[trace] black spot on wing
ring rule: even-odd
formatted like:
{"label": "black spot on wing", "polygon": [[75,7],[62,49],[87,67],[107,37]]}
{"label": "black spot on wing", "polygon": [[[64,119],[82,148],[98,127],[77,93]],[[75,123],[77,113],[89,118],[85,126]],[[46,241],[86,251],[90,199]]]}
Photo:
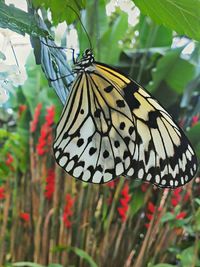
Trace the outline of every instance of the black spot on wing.
{"label": "black spot on wing", "polygon": [[135,98],[134,93],[137,92],[139,87],[135,82],[131,81],[123,90],[124,94],[124,99],[125,97],[126,102],[130,108],[131,110],[139,108],[140,104],[140,102]]}
{"label": "black spot on wing", "polygon": [[96,109],[94,113],[94,116],[98,118],[100,117],[101,111],[100,109]]}
{"label": "black spot on wing", "polygon": [[158,111],[150,111],[148,114],[149,118],[147,122],[146,123],[148,127],[156,129],[157,127],[158,129],[157,118],[160,116]]}
{"label": "black spot on wing", "polygon": [[109,86],[105,88],[104,91],[108,93],[109,93],[113,90],[113,86]]}
{"label": "black spot on wing", "polygon": [[122,100],[117,100],[116,103],[119,108],[125,107],[125,102]]}

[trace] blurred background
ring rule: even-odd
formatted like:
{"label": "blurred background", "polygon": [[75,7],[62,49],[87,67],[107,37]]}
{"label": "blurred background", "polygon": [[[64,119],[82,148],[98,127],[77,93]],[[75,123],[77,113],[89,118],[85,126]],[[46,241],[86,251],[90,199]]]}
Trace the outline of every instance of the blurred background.
{"label": "blurred background", "polygon": [[75,51],[74,55],[76,59],[91,43],[96,60],[114,66],[128,75],[141,84],[156,97],[171,114],[183,129],[193,145],[199,159],[200,153],[200,2],[193,0],[168,1],[138,0],[92,0],[70,1],[52,0],[46,1],[14,0],[12,1],[0,1],[0,186],[0,266],[7,266],[92,267],[102,266],[129,267],[170,267],[174,266],[187,267],[200,266],[200,181],[199,172],[190,184],[176,190],[160,189],[137,180],[120,178],[105,185],[93,185],[77,181],[65,173],[56,165],[52,152],[52,146],[55,128],[68,94],[73,76],[71,71],[73,60],[72,47]]}

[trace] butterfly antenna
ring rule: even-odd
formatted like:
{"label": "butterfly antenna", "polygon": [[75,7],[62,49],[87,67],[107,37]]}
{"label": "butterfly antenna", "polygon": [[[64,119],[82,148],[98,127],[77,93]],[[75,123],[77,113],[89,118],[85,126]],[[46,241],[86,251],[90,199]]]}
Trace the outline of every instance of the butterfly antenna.
{"label": "butterfly antenna", "polygon": [[77,16],[77,17],[79,20],[82,27],[86,34],[87,38],[89,42],[90,49],[93,50],[91,41],[88,33],[80,17],[80,16],[76,10],[72,7],[68,5],[66,6],[72,9],[70,10],[74,10],[73,11]]}

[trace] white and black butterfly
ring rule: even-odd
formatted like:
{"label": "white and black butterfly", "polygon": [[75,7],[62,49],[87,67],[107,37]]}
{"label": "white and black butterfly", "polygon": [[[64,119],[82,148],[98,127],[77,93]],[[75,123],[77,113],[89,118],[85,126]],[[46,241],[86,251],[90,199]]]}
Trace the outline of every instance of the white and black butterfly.
{"label": "white and black butterfly", "polygon": [[82,58],[75,64],[74,71],[77,75],[74,81],[66,104],[64,108],[56,130],[56,136],[53,147],[56,160],[59,165],[68,173],[74,177],[86,182],[97,183],[105,183],[120,176],[131,177],[146,181],[161,187],[175,188],[183,185],[190,181],[194,176],[197,170],[197,159],[190,143],[182,131],[176,124],[166,110],[143,88],[133,80],[120,72],[102,63],[96,62],[91,50],[87,49],[84,53]]}

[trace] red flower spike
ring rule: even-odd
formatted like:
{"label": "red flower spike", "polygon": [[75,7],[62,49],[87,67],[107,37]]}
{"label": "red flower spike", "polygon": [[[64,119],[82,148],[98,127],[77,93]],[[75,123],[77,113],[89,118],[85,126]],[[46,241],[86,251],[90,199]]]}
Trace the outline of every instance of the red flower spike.
{"label": "red flower spike", "polygon": [[178,188],[174,190],[173,193],[174,196],[179,196],[179,195],[182,190],[181,188]]}
{"label": "red flower spike", "polygon": [[112,189],[114,189],[115,185],[115,184],[114,180],[111,181],[106,184],[106,186]]}
{"label": "red flower spike", "polygon": [[55,191],[55,172],[53,168],[48,170],[48,174],[46,178],[45,196],[48,200],[52,199],[54,191]]}
{"label": "red flower spike", "polygon": [[0,187],[0,200],[6,199],[5,198],[5,191],[4,187]]}
{"label": "red flower spike", "polygon": [[20,218],[25,222],[29,222],[30,221],[30,217],[29,213],[21,212],[20,214]]}
{"label": "red flower spike", "polygon": [[198,123],[199,119],[199,114],[197,114],[197,115],[192,117],[192,121],[191,126],[193,127]]}
{"label": "red flower spike", "polygon": [[188,192],[186,192],[184,196],[184,202],[187,202],[188,201],[190,197],[190,193]]}
{"label": "red flower spike", "polygon": [[172,206],[175,207],[179,204],[179,202],[176,198],[172,198],[171,201]]}
{"label": "red flower spike", "polygon": [[131,196],[129,194],[129,187],[128,183],[125,183],[125,184],[121,192],[121,196],[122,196],[119,201],[121,205],[122,206],[117,208],[117,209],[122,222],[125,222],[127,218],[127,213],[129,206],[129,202],[131,198]]}
{"label": "red flower spike", "polygon": [[147,209],[152,213],[156,212],[155,211],[155,206],[152,202],[148,202]]}
{"label": "red flower spike", "polygon": [[36,148],[38,155],[42,156],[43,155],[49,151],[51,143],[52,143],[52,125],[54,121],[55,110],[54,106],[47,108],[47,113],[45,117],[45,122],[42,126],[40,132],[40,136],[38,140],[38,143]]}
{"label": "red flower spike", "polygon": [[147,213],[146,216],[150,222],[151,219],[152,221],[153,215],[153,214]]}
{"label": "red flower spike", "polygon": [[149,186],[149,184],[145,183],[144,182],[141,186],[141,190],[142,192],[146,192]]}
{"label": "red flower spike", "polygon": [[40,112],[41,114],[42,105],[40,102],[36,107],[34,112],[34,116],[33,119],[30,124],[30,132],[33,133],[36,131],[37,125],[39,120]]}
{"label": "red flower spike", "polygon": [[19,111],[18,109],[19,118],[21,116],[23,112],[27,109],[27,106],[25,105],[19,105]]}
{"label": "red flower spike", "polygon": [[71,217],[73,214],[73,210],[74,200],[75,202],[74,198],[72,198],[70,194],[67,194],[65,198],[66,202],[64,209],[63,216],[63,221],[66,228],[70,228],[72,224],[69,217]]}
{"label": "red flower spike", "polygon": [[55,111],[55,107],[54,106],[50,106],[52,107],[47,108],[47,113],[45,117],[45,120],[48,126],[51,126],[54,122]]}
{"label": "red flower spike", "polygon": [[14,160],[13,156],[9,153],[7,153],[7,156],[5,164],[8,166],[10,166]]}
{"label": "red flower spike", "polygon": [[187,213],[185,212],[180,212],[176,217],[176,219],[181,220],[179,219],[184,219],[186,217]]}

